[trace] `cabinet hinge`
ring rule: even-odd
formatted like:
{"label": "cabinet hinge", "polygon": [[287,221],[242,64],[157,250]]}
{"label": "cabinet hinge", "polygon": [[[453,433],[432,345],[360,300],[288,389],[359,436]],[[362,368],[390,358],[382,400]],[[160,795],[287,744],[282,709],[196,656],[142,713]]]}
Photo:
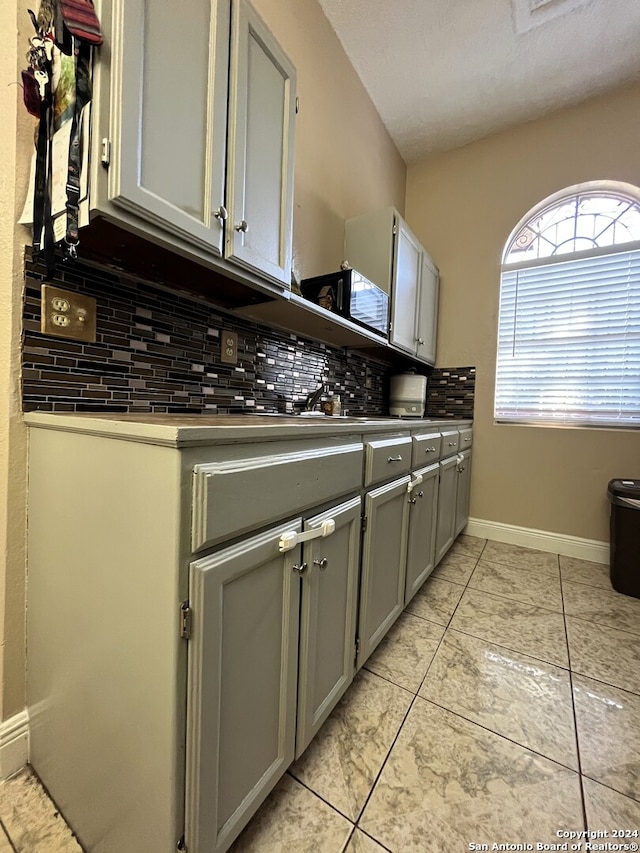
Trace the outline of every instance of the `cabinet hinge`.
{"label": "cabinet hinge", "polygon": [[111,145],[111,141],[107,138],[103,138],[101,145],[101,163],[103,167],[108,168],[110,164]]}
{"label": "cabinet hinge", "polygon": [[361,526],[362,532],[365,532],[367,528],[368,518],[366,514],[361,516]]}
{"label": "cabinet hinge", "polygon": [[180,637],[188,640],[191,638],[192,624],[192,610],[187,600],[180,603]]}
{"label": "cabinet hinge", "polygon": [[360,650],[360,638],[356,636],[355,646],[355,650],[354,665],[357,664],[358,659]]}

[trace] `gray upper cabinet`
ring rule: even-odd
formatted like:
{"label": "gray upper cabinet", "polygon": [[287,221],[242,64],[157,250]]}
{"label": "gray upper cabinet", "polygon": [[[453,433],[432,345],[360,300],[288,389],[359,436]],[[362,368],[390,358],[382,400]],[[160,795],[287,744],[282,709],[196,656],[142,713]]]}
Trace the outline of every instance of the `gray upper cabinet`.
{"label": "gray upper cabinet", "polygon": [[416,357],[432,365],[435,364],[436,356],[438,299],[439,291],[439,273],[428,254],[423,250],[421,257],[421,272],[419,289],[416,306]]}
{"label": "gray upper cabinet", "polygon": [[439,277],[437,269],[428,254],[396,210],[388,207],[347,220],[345,227],[345,256],[351,266],[389,293],[391,298],[391,314],[389,334],[390,345],[428,364],[435,364]]}
{"label": "gray upper cabinet", "polygon": [[115,0],[101,3],[100,14],[107,39],[96,64],[96,91],[93,120],[91,210],[180,252],[224,269],[223,258],[288,287],[290,282],[295,100],[295,71],[247,0],[186,0],[179,4],[160,4],[145,0]]}
{"label": "gray upper cabinet", "polygon": [[296,101],[296,77],[294,68],[264,24],[246,0],[233,3],[230,97],[227,204],[229,217],[226,230],[226,256],[243,266],[261,271],[277,281],[290,282],[292,249],[291,234],[293,199],[294,132]]}
{"label": "gray upper cabinet", "polygon": [[422,261],[422,251],[420,245],[407,228],[401,224],[395,223],[395,249],[393,263],[393,279],[391,309],[390,342],[396,346],[414,354],[416,349],[416,307],[418,303]]}

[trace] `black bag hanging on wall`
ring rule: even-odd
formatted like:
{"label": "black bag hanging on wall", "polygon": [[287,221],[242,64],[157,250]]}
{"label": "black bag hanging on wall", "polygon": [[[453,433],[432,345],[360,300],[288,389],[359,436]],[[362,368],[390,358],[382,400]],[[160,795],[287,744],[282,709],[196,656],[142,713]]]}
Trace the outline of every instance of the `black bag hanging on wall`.
{"label": "black bag hanging on wall", "polygon": [[77,258],[80,193],[80,175],[83,143],[81,113],[91,99],[91,50],[103,41],[97,16],[90,0],[42,0],[37,17],[29,10],[36,34],[31,40],[28,54],[29,68],[22,73],[25,106],[29,112],[39,118],[37,139],[33,219],[33,248],[36,253],[43,253],[47,268],[47,280],[55,273],[55,244],[52,208],[52,156],[54,125],[55,91],[52,86],[54,45],[61,53],[74,58],[75,87],[66,179],[66,228],[63,260]]}

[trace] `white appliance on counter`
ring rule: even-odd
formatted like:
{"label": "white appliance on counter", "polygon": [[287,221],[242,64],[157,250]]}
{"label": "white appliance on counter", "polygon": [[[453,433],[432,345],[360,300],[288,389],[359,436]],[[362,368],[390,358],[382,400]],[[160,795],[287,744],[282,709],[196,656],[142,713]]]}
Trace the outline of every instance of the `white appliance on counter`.
{"label": "white appliance on counter", "polygon": [[426,399],[427,377],[418,374],[413,370],[405,372],[391,377],[390,386],[390,398],[389,411],[391,416],[400,417],[409,417],[422,418],[424,414]]}

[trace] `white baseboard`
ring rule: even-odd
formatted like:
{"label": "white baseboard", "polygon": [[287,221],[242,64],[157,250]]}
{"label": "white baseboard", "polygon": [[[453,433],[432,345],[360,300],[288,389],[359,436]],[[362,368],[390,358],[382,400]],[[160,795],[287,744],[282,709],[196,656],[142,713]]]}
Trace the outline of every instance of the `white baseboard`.
{"label": "white baseboard", "polygon": [[0,723],[0,780],[8,778],[27,764],[29,747],[29,717],[27,709]]}
{"label": "white baseboard", "polygon": [[468,535],[531,548],[609,565],[609,543],[596,540],[592,540],[566,535],[478,519],[471,518],[463,532]]}

